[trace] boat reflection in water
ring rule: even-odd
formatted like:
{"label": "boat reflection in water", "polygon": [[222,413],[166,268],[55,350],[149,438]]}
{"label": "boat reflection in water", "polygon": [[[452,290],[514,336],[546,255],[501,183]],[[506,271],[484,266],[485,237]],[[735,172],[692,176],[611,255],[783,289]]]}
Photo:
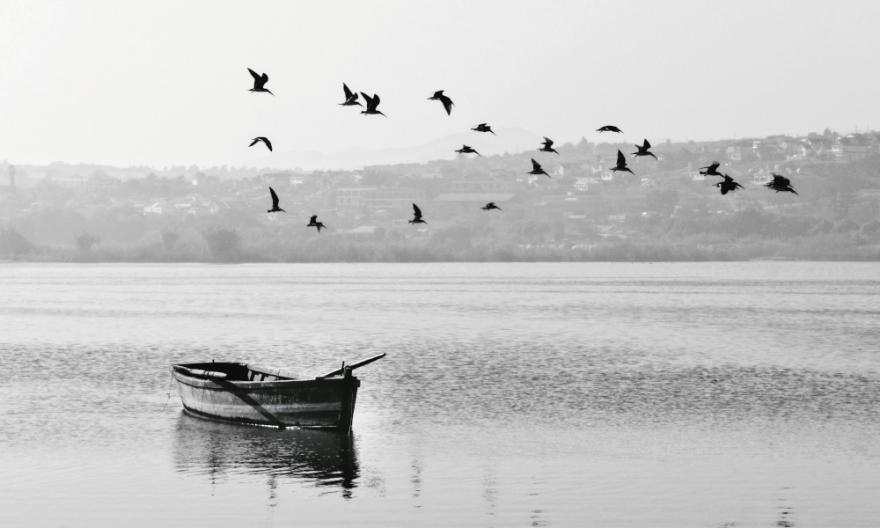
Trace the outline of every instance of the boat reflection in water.
{"label": "boat reflection in water", "polygon": [[221,475],[240,474],[268,475],[272,495],[276,480],[286,478],[323,487],[340,487],[343,497],[350,498],[359,476],[359,468],[352,434],[310,429],[284,429],[244,426],[212,422],[182,414],[177,423],[175,439],[175,462],[178,472],[210,476],[212,480]]}

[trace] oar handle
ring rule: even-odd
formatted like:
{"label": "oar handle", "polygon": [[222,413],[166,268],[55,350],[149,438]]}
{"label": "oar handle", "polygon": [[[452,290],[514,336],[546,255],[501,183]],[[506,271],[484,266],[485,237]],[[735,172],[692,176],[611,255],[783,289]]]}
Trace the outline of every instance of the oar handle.
{"label": "oar handle", "polygon": [[316,379],[330,377],[338,375],[343,373],[345,369],[353,370],[378,360],[384,357],[387,353],[383,353],[348,365],[347,365],[320,376],[317,376]]}

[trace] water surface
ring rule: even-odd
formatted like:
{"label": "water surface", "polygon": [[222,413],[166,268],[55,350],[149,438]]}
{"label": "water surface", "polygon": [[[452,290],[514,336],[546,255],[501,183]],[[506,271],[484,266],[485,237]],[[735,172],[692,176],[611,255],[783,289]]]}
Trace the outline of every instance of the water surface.
{"label": "water surface", "polygon": [[[874,263],[741,263],[166,265],[0,264],[0,462],[0,526],[277,526],[298,525],[710,527],[787,526],[876,527],[880,507],[880,267]],[[241,360],[287,368],[312,376],[381,351],[388,357],[357,372],[362,381],[352,436],[222,425],[183,416],[167,367],[175,361]]]}

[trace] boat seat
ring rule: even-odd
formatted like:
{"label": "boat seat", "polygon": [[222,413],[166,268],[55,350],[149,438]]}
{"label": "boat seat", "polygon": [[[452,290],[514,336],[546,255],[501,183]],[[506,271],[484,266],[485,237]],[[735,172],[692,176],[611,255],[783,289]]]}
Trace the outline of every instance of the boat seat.
{"label": "boat seat", "polygon": [[247,365],[248,373],[248,379],[252,381],[268,381],[295,379],[301,379],[296,374],[279,369],[262,367],[250,364]]}

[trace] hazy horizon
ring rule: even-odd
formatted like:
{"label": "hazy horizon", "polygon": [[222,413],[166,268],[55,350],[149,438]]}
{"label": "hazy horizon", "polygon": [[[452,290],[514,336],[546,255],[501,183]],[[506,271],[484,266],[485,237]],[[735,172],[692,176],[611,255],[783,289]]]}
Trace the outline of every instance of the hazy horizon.
{"label": "hazy horizon", "polygon": [[[267,152],[247,148],[250,138],[265,134],[276,146],[274,155],[313,151],[327,156],[355,149],[370,151],[414,148],[465,131],[479,122],[551,136],[560,144],[586,137],[591,141],[702,140],[804,133],[830,128],[846,132],[870,127],[880,105],[873,94],[878,74],[869,66],[880,40],[874,29],[880,5],[868,2],[731,3],[706,5],[698,2],[630,3],[451,2],[445,9],[425,9],[422,4],[391,1],[369,3],[285,4],[186,3],[20,2],[6,0],[0,20],[0,117],[0,158],[15,164],[90,163],[122,166],[245,165],[266,157]],[[356,109],[339,107],[343,81],[356,90],[380,94],[386,118],[359,115]],[[249,93],[248,67],[270,74],[269,87],[277,96]],[[449,118],[428,95],[443,88],[457,104]],[[473,147],[491,152],[505,139],[474,134]],[[621,126],[626,134],[610,138],[593,130],[609,122]]]}

